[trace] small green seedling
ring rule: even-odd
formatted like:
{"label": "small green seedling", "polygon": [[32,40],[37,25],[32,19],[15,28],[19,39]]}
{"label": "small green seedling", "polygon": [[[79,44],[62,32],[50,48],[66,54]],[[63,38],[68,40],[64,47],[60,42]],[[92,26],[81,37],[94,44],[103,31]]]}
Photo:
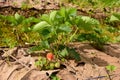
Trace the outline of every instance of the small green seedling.
{"label": "small green seedling", "polygon": [[51,80],[59,80],[61,79],[57,76],[55,75],[57,74],[53,74],[50,76]]}
{"label": "small green seedling", "polygon": [[116,66],[112,65],[108,65],[107,67],[106,65],[106,69],[110,72],[112,72],[116,70]]}

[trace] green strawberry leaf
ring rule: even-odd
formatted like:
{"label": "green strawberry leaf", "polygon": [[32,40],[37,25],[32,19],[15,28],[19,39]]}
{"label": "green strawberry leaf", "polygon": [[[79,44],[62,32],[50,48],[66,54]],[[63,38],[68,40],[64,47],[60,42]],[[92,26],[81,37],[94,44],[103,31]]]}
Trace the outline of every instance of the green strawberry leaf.
{"label": "green strawberry leaf", "polygon": [[45,21],[42,21],[40,22],[35,25],[34,24],[33,31],[40,31],[49,26],[51,25],[49,24]]}

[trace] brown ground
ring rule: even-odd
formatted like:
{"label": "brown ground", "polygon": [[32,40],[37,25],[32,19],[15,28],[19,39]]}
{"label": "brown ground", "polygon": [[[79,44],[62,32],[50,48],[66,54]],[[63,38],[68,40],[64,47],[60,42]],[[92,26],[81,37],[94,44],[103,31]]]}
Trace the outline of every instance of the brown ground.
{"label": "brown ground", "polygon": [[[0,50],[0,80],[50,80],[49,77],[50,75],[54,73],[62,80],[120,80],[120,45],[118,44],[113,44],[105,45],[104,47],[105,51],[104,52],[97,50],[90,45],[86,43],[72,43],[74,44],[70,44],[80,53],[81,59],[81,61],[76,63],[74,60],[70,60],[67,62],[63,64],[64,63],[61,63],[61,67],[60,69],[52,70],[44,71],[46,70],[41,71],[37,70],[34,64],[35,59],[38,57],[38,54],[34,55],[27,55],[27,48],[18,48],[16,47],[12,49],[2,48]],[[111,73],[106,70],[105,66],[109,65],[108,64],[116,66],[117,68],[115,71],[111,72]],[[8,60],[9,57],[11,57],[9,61]],[[42,52],[38,52],[36,53],[40,53]]]}
{"label": "brown ground", "polygon": [[[113,44],[105,45],[104,48],[105,49],[104,51],[100,51],[94,48],[90,45],[86,43],[73,43],[75,44],[71,44],[79,53],[81,57],[81,61],[77,63],[76,64],[74,60],[69,60],[69,61],[63,64],[62,62],[61,65],[62,68],[54,70],[44,71],[46,70],[41,71],[37,70],[34,64],[35,59],[39,56],[37,54],[33,56],[34,55],[27,55],[27,48],[20,48],[16,47],[12,49],[6,48],[0,48],[0,80],[50,80],[49,77],[50,75],[54,73],[62,79],[60,80],[120,80],[120,44]],[[52,4],[48,6],[36,4],[32,2],[27,2],[33,4],[34,10],[33,8],[29,10],[20,10],[17,8],[21,6],[21,5],[19,1],[23,1],[21,0],[13,0],[19,2],[11,2],[11,0],[9,0],[9,2],[1,3],[0,1],[0,6],[4,6],[1,8],[0,9],[0,14],[8,15],[11,14],[13,15],[14,14],[17,12],[23,15],[29,15],[26,17],[33,16],[34,16],[39,13],[43,13],[46,11],[42,8],[48,9],[46,10],[56,8],[57,10],[59,6],[58,5],[54,5],[54,3],[49,3]],[[110,65],[114,65],[118,68],[110,74],[104,67],[110,64]],[[96,18],[104,18],[106,15],[104,13],[98,12],[99,16],[95,13],[93,14],[97,15]],[[81,11],[84,13],[80,13],[85,15],[86,11]],[[38,9],[40,10],[35,10]],[[40,53],[42,52],[37,52]],[[41,10],[42,9],[44,10]]]}
{"label": "brown ground", "polygon": [[51,10],[61,9],[59,8],[62,6],[69,7],[69,8],[73,7],[71,8],[76,8],[78,12],[78,14],[83,15],[85,15],[93,17],[100,20],[100,21],[105,19],[107,17],[111,15],[112,14],[107,14],[111,12],[113,13],[114,12],[120,13],[120,9],[119,7],[109,8],[109,7],[102,9],[100,9],[96,8],[98,9],[87,8],[89,7],[85,8],[79,8],[79,6],[74,4],[68,3],[70,4],[66,3],[62,3],[58,1],[60,0],[5,0],[7,1],[3,0],[0,0],[0,14],[7,15],[12,14],[12,15],[16,13],[16,12],[27,17],[31,16],[35,16],[43,13],[48,12]]}

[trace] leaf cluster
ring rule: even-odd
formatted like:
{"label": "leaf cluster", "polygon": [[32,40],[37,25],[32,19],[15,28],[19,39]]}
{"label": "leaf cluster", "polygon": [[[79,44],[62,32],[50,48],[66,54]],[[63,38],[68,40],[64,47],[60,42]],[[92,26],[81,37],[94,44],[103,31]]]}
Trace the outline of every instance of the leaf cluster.
{"label": "leaf cluster", "polygon": [[0,15],[0,22],[1,20],[0,27],[0,33],[2,40],[1,38],[2,47],[3,45],[6,46],[13,47],[19,45],[24,45],[26,43],[34,42],[34,41],[38,39],[33,36],[35,34],[37,38],[38,35],[35,33],[33,34],[31,31],[31,25],[32,25],[40,20],[34,17],[25,18],[24,16],[20,15],[17,13],[13,16],[8,16],[10,15],[6,16]]}
{"label": "leaf cluster", "polygon": [[104,31],[103,33],[102,29],[99,27],[100,25],[99,21],[90,17],[86,16],[81,16],[77,15],[77,13],[76,9],[72,8],[68,9],[64,8],[61,8],[61,9],[57,11],[53,11],[48,14],[44,14],[40,16],[40,22],[36,23],[38,24],[33,25],[33,29],[31,29],[35,32],[38,32],[41,38],[39,46],[38,50],[39,49],[48,49],[50,50],[60,57],[70,56],[71,57],[75,58],[76,60],[80,60],[79,56],[78,58],[78,53],[73,49],[68,48],[68,44],[71,42],[76,41],[85,41],[85,40],[89,41],[94,44],[99,44],[98,48],[99,47],[102,47],[100,46],[104,44],[110,39],[105,35],[103,35]]}
{"label": "leaf cluster", "polygon": [[[3,42],[4,41],[8,46],[13,46],[17,45],[17,43],[22,43],[24,44],[26,42],[34,42],[37,46],[31,48],[31,50],[45,50],[47,49],[54,53],[58,58],[64,58],[68,57],[76,59],[76,61],[80,60],[79,54],[72,48],[68,47],[69,43],[77,41],[87,41],[91,43],[92,44],[97,45],[97,47],[102,48],[102,46],[108,42],[110,38],[106,32],[101,26],[99,21],[93,18],[86,16],[77,15],[77,10],[74,8],[61,8],[60,10],[52,11],[48,14],[43,14],[38,18],[33,17],[25,18],[24,16],[20,15],[17,13],[13,16],[6,16],[0,15],[0,21],[1,21],[7,26],[6,29],[9,29],[10,27],[11,33],[9,30],[9,35],[14,36],[12,40],[8,35],[6,36],[3,26],[1,24],[2,28],[0,28],[0,36],[1,34],[4,38]],[[113,15],[112,17],[111,15],[110,21],[118,21],[119,19],[118,15]],[[11,42],[16,42],[11,44],[10,44]],[[9,45],[8,44],[9,42]]]}

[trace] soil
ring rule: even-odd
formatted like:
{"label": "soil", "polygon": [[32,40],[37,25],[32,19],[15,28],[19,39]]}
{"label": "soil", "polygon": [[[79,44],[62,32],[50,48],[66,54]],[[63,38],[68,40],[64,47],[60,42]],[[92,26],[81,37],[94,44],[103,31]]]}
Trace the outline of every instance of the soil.
{"label": "soil", "polygon": [[[91,46],[90,44],[86,43],[79,43],[75,42],[77,43],[72,43],[69,45],[76,49],[77,52],[79,52],[81,59],[81,61],[80,62],[76,62],[73,60],[68,60],[67,62],[61,63],[61,67],[59,69],[51,70],[41,70],[43,71],[38,70],[34,64],[36,59],[38,58],[38,54],[41,54],[46,55],[46,52],[39,52],[38,50],[37,54],[32,55],[28,55],[28,51],[27,53],[28,48],[22,47],[16,47],[12,49],[6,48],[0,48],[0,80],[50,80],[50,76],[51,74],[55,74],[62,80],[120,80],[120,44],[110,44],[104,45],[104,51],[100,51]],[[116,66],[117,68],[115,71],[111,72],[110,72],[106,70],[106,66],[110,64]]]}
{"label": "soil", "polygon": [[14,15],[16,12],[27,17],[34,16],[36,17],[40,15],[38,14],[41,14],[49,12],[52,10],[55,10],[60,9],[61,6],[69,7],[69,8],[73,7],[71,8],[76,8],[78,12],[78,14],[88,16],[90,16],[99,20],[100,20],[100,21],[105,19],[105,18],[110,16],[111,15],[110,12],[114,13],[112,12],[120,13],[120,8],[118,7],[111,8],[107,7],[103,9],[97,9],[99,8],[94,9],[90,8],[79,8],[79,6],[74,4],[61,3],[57,0],[39,0],[41,1],[37,0],[13,0],[15,1],[9,0],[5,0],[7,1],[1,0],[0,3],[0,14],[5,15]]}
{"label": "soil", "polygon": [[[36,58],[38,58],[38,55],[41,54],[44,56],[46,55],[46,52],[42,51],[36,52],[38,54],[31,55],[27,54],[29,53],[28,51],[29,47],[17,47],[10,49],[11,48],[1,47],[0,50],[0,80],[50,80],[50,76],[51,74],[55,74],[62,80],[120,80],[120,44],[110,44],[104,45],[104,51],[100,51],[94,48],[94,47],[87,43],[79,43],[75,42],[77,43],[72,43],[69,45],[76,49],[76,51],[80,54],[81,60],[80,62],[76,62],[73,60],[68,60],[67,62],[61,63],[61,67],[59,69],[51,70],[41,70],[43,71],[38,70],[34,64],[35,64]],[[37,4],[33,1],[35,0],[28,0],[27,4],[29,3],[28,7],[31,7],[28,9],[19,9],[24,6],[21,5],[23,0],[14,0],[14,2],[11,0],[7,1],[1,0],[0,3],[0,14],[7,15],[13,15],[17,12],[27,17],[31,16],[35,16],[37,17],[39,13],[42,14],[54,9],[59,9],[60,6],[59,6],[57,2],[53,2],[49,0],[48,1],[46,6],[45,0],[40,0],[43,1],[43,4]],[[97,11],[99,10],[95,10],[93,15],[90,16],[93,17],[100,19],[104,19],[107,15],[102,11],[100,9],[98,13]],[[115,71],[111,72],[107,71],[105,67],[110,64],[116,66],[117,68]],[[89,9],[78,9],[79,12],[80,10],[79,14],[86,15],[90,15],[86,13],[91,10]],[[115,9],[116,12],[120,12],[120,9],[116,8],[118,9]],[[108,11],[109,13],[109,9],[107,9]],[[78,7],[76,6],[75,6],[73,7]],[[31,6],[32,4],[32,8]]]}
{"label": "soil", "polygon": [[[5,15],[15,15],[13,14],[17,13],[26,17],[32,17],[30,16],[38,17],[41,15],[39,14],[48,13],[53,10],[57,10],[60,9],[61,6],[72,8],[76,8],[77,9],[77,13],[80,15],[87,16],[89,16],[98,20],[103,24],[106,22],[103,21],[107,19],[105,18],[109,18],[112,14],[110,13],[120,13],[120,9],[119,7],[115,7],[113,8],[107,7],[103,9],[97,9],[99,8],[94,9],[90,8],[78,8],[80,7],[74,4],[70,4],[60,3],[59,1],[51,0],[39,0],[41,1],[37,0],[13,0],[15,1],[9,0],[5,0],[7,1],[1,0],[0,3],[0,14]],[[119,26],[120,24],[119,22],[113,22],[115,23],[110,24],[112,23],[106,23],[110,25],[111,25],[115,27]]]}

